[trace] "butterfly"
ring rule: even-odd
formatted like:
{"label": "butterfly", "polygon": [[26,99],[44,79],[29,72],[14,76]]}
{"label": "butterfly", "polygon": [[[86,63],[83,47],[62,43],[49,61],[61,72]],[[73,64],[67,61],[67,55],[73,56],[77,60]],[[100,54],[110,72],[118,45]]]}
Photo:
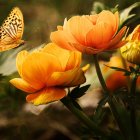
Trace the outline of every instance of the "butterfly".
{"label": "butterfly", "polygon": [[24,44],[24,40],[21,40],[23,33],[24,27],[24,23],[23,16],[21,11],[18,7],[14,7],[16,8],[13,8],[9,15],[0,28],[0,52],[8,50],[19,46],[23,44]]}

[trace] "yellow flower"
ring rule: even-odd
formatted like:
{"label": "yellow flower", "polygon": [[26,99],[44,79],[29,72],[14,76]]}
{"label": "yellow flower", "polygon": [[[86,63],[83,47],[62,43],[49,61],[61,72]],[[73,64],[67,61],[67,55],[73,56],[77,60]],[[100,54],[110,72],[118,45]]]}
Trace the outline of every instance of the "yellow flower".
{"label": "yellow flower", "polygon": [[84,71],[86,71],[86,69],[82,70],[80,67],[81,61],[81,53],[76,51],[71,52],[67,50],[60,48],[54,44],[50,43],[43,48],[39,50],[36,50],[30,53],[24,50],[24,51],[19,52],[16,59],[16,63],[19,74],[22,78],[15,78],[9,81],[15,86],[15,87],[28,93],[27,97],[26,98],[27,101],[32,103],[35,105],[44,104],[61,99],[62,98],[67,95],[66,94],[65,87],[70,87],[79,85],[85,82],[86,80],[84,75]]}
{"label": "yellow flower", "polygon": [[53,42],[54,42],[61,47],[70,50],[77,50],[84,53],[91,54],[96,54],[103,51],[112,50],[120,47],[126,43],[125,41],[121,41],[126,29],[126,27],[123,27],[118,33],[119,21],[119,16],[117,11],[115,14],[109,11],[105,10],[101,12],[101,13],[93,15],[75,16],[71,18],[67,21],[67,20],[64,21],[64,25],[62,26],[58,26],[58,30],[54,32],[52,32],[50,37]]}
{"label": "yellow flower", "polygon": [[137,26],[134,30],[126,39],[127,42],[128,40],[128,43],[124,45],[121,49],[121,53],[124,58],[128,61],[135,64],[140,64],[140,25],[137,25]]}

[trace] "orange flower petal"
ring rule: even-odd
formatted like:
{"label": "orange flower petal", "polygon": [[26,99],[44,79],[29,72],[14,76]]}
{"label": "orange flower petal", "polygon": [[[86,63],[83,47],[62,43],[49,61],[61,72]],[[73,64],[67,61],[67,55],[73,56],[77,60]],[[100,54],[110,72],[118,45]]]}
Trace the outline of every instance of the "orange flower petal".
{"label": "orange flower petal", "polygon": [[98,14],[93,14],[95,15],[88,15],[85,17],[91,21],[93,25],[95,25],[99,16]]}
{"label": "orange flower petal", "polygon": [[71,42],[78,43],[79,44],[75,37],[73,35],[70,28],[70,21],[69,23],[65,17],[63,28],[63,30],[67,35],[70,41],[67,42]]}
{"label": "orange flower petal", "polygon": [[74,47],[69,44],[69,42],[76,42],[65,32],[60,30],[58,31],[52,32],[50,36],[51,41],[55,43],[62,48],[74,51],[75,50],[76,50]]}
{"label": "orange flower petal", "polygon": [[125,25],[117,34],[110,42],[108,46],[108,47],[110,50],[116,48],[118,48],[116,46],[118,42],[119,44],[119,42],[125,33],[125,32],[127,28]]}
{"label": "orange flower petal", "polygon": [[90,47],[85,48],[85,53],[90,54],[96,54],[100,52],[101,52],[106,49],[106,47],[102,45],[100,45],[102,46],[98,48],[100,49],[96,49],[93,47],[94,48]]}
{"label": "orange flower petal", "polygon": [[68,62],[70,55],[71,51],[64,49],[63,49],[59,47],[53,43],[50,43],[48,44],[41,50],[50,54],[51,54],[55,55],[57,58],[57,60],[58,58],[61,64],[63,72],[66,68],[66,66]]}
{"label": "orange flower petal", "polygon": [[[97,49],[93,47],[83,46],[79,45],[75,43],[71,43],[71,45],[75,47],[78,51],[89,54],[95,54],[100,52],[104,50],[105,48],[102,44],[100,48],[101,49]],[[102,46],[102,50],[101,48]]]}
{"label": "orange flower petal", "polygon": [[116,49],[120,48],[126,44],[128,42],[125,40],[123,41],[119,41],[119,43],[115,44],[111,49],[110,47],[110,51],[112,49]]}
{"label": "orange flower petal", "polygon": [[20,78],[15,78],[11,80],[10,79],[10,83],[16,87],[17,88],[25,92],[29,93],[33,93],[37,90],[35,89],[29,84],[27,82]]}
{"label": "orange flower petal", "polygon": [[128,39],[133,41],[138,40],[139,42],[140,38],[140,24],[138,25],[137,25],[133,31],[129,36]]}
{"label": "orange flower petal", "polygon": [[82,69],[76,68],[75,69],[64,72],[54,72],[48,80],[47,82],[47,86],[56,86],[69,87],[78,85],[83,84],[86,80],[85,76],[84,75],[84,71],[83,73]]}
{"label": "orange flower petal", "polygon": [[94,25],[94,28],[87,33],[86,39],[87,45],[92,47],[97,46],[99,46],[99,44],[102,44],[107,42],[111,39],[113,34],[114,34],[113,31],[112,26],[109,26],[107,23],[102,22],[98,23],[95,27]]}
{"label": "orange flower petal", "polygon": [[66,66],[66,70],[65,68],[66,71],[80,66],[81,62],[81,58],[82,54],[81,53],[77,51],[74,51],[70,53],[70,56]]}
{"label": "orange flower petal", "polygon": [[57,26],[57,30],[63,30],[63,27],[61,26]]}
{"label": "orange flower petal", "polygon": [[82,68],[82,69],[84,73],[89,69],[90,65],[91,64],[88,64],[83,67]]}
{"label": "orange flower petal", "polygon": [[19,73],[22,78],[22,65],[24,61],[28,55],[28,53],[25,49],[24,51],[19,52],[16,58],[16,65]]}
{"label": "orange flower petal", "polygon": [[44,89],[38,92],[33,94],[29,94],[26,98],[27,101],[33,103],[34,105],[47,104],[47,103],[62,99],[65,95],[66,97],[66,91],[64,89],[56,88],[47,88],[45,89]]}
{"label": "orange flower petal", "polygon": [[76,51],[79,51],[84,53],[86,49],[86,46],[80,45],[76,43],[69,43],[70,45],[74,47]]}
{"label": "orange flower petal", "polygon": [[114,25],[114,31],[116,31],[115,34],[117,32],[119,25],[119,15],[118,10],[117,13],[116,11],[114,15],[116,19],[116,28]]}
{"label": "orange flower petal", "polygon": [[115,71],[115,72],[108,76],[106,80],[106,83],[109,90],[114,91],[120,88],[128,86],[127,85],[127,81],[126,76],[123,76],[125,75],[121,72]]}
{"label": "orange flower petal", "polygon": [[118,19],[119,21],[118,13],[115,13],[115,16],[112,12],[103,10],[100,14],[99,12],[99,18],[97,19],[97,23],[95,24],[98,24],[100,22],[104,22],[110,24],[110,26],[114,27],[113,28],[113,32],[116,33],[117,29],[116,27],[118,27]]}
{"label": "orange flower petal", "polygon": [[84,45],[86,44],[86,40],[85,39],[86,35],[93,27],[93,25],[91,21],[90,22],[86,16],[79,17],[81,16],[75,16],[68,20],[69,27],[72,34],[80,44]]}
{"label": "orange flower petal", "polygon": [[53,43],[50,43],[46,45],[42,50],[44,52],[45,52],[55,55],[60,61],[62,68],[64,71],[74,68],[78,66],[80,66],[81,62],[81,53],[77,51],[71,51],[63,49],[59,47]]}
{"label": "orange flower petal", "polygon": [[24,61],[23,65],[22,65],[24,69],[22,71],[22,75],[23,79],[29,83],[29,84],[33,86],[33,88],[37,89],[44,88],[42,87],[46,86],[46,82],[48,77],[55,71],[62,71],[61,66],[61,65],[58,60],[56,56],[47,53],[39,52],[34,52],[30,54],[26,59],[26,61]]}

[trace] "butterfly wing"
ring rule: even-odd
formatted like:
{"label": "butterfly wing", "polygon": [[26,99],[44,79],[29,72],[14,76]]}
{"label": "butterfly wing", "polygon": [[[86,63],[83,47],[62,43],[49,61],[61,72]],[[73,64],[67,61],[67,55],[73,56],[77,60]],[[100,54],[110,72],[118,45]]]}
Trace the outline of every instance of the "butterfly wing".
{"label": "butterfly wing", "polygon": [[0,28],[0,51],[8,50],[9,49],[19,46],[21,42],[23,43],[23,41],[21,41],[21,39],[23,34],[24,26],[23,16],[21,10],[17,7],[15,7],[11,12]]}

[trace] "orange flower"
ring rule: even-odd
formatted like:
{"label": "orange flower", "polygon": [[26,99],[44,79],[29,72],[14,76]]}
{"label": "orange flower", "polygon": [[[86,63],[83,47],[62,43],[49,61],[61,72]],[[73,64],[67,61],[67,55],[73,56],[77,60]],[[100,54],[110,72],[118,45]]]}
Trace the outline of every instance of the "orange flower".
{"label": "orange flower", "polygon": [[[129,82],[127,78],[124,74],[123,72],[114,70],[108,67],[104,66],[103,67],[102,71],[103,71],[106,83],[107,86],[110,91],[114,91],[120,88],[124,87],[128,87]],[[124,70],[124,66],[123,66],[121,57],[117,56],[113,56],[108,63],[105,64],[108,66],[112,66],[120,68],[123,68]],[[134,66],[134,64],[127,62],[126,65],[127,68],[125,69],[129,70],[129,66],[135,67]],[[140,77],[138,77],[137,84],[137,88],[140,92]]]}
{"label": "orange flower", "polygon": [[84,53],[91,54],[95,54],[104,51],[115,49],[120,47],[126,43],[125,41],[120,41],[124,34],[127,27],[123,27],[118,33],[119,20],[118,11],[114,14],[109,11],[104,10],[101,13],[93,15],[75,16],[68,20],[69,21],[65,20],[64,23],[63,28],[62,26],[58,26],[58,31],[52,32],[50,37],[52,41],[61,47],[70,50],[77,50]]}
{"label": "orange flower", "polygon": [[9,81],[14,85],[14,86],[28,93],[27,97],[26,98],[27,101],[32,103],[35,105],[43,104],[54,101],[58,100],[66,96],[66,91],[63,89],[66,87],[70,87],[79,85],[85,82],[86,80],[84,75],[84,71],[87,69],[82,70],[80,67],[81,59],[81,53],[76,51],[71,52],[60,48],[55,45],[52,43],[50,43],[43,48],[39,50],[35,50],[34,52],[29,53],[25,50],[20,52],[17,56],[16,63],[19,74],[22,78],[15,78]]}
{"label": "orange flower", "polygon": [[106,82],[107,86],[110,91],[114,91],[118,89],[123,87],[127,87],[127,83],[126,76],[125,77],[123,73],[118,71],[115,71],[107,77]]}
{"label": "orange flower", "polygon": [[[119,71],[116,71],[108,67],[104,66],[103,69],[103,73],[105,74],[106,80],[105,78],[106,84],[107,86],[110,91],[114,91],[118,89],[123,87],[127,87],[127,80],[125,75],[124,77],[124,73]],[[112,56],[110,60],[106,65],[111,66],[119,67],[120,68],[124,68],[120,57],[116,56]]]}

